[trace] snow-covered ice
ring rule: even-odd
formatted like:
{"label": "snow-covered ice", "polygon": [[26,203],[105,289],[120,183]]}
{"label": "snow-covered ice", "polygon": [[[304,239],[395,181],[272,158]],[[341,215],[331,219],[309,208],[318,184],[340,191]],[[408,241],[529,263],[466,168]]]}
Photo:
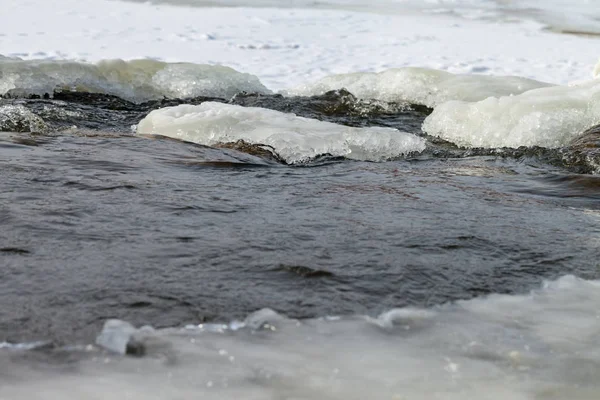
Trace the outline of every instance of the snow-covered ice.
{"label": "snow-covered ice", "polygon": [[558,84],[588,79],[598,59],[599,38],[557,34],[543,30],[540,23],[528,21],[513,23],[457,18],[443,14],[362,13],[344,10],[228,8],[192,8],[101,0],[58,0],[51,2],[39,0],[4,3],[0,15],[0,54],[28,59],[61,59],[84,60],[152,58],[172,62],[188,62],[229,66],[240,72],[255,75],[271,90],[286,89],[336,74],[359,72],[376,72],[399,67],[425,67],[456,73],[470,73],[490,75],[512,75]]}
{"label": "snow-covered ice", "polygon": [[380,161],[414,152],[419,152],[425,149],[424,140],[412,134],[389,128],[372,127],[368,128],[355,128],[301,117],[272,110],[252,107],[244,107],[213,102],[205,102],[198,106],[183,105],[155,110],[140,122],[137,128],[138,134],[159,134],[205,145],[242,140],[252,143],[272,146],[278,154],[290,163],[305,161],[326,154],[333,156],[361,160]]}
{"label": "snow-covered ice", "polygon": [[568,145],[569,141],[589,128],[600,123],[600,80],[594,80],[587,83],[569,87],[559,86],[531,90],[516,96],[491,97],[478,102],[451,101],[438,106],[423,124],[423,130],[432,135],[436,135],[462,146],[495,148],[500,147],[536,146],[555,148]]}
{"label": "snow-covered ice", "polygon": [[249,74],[240,73],[228,67],[187,63],[167,63],[146,59],[128,61],[118,60],[103,60],[95,64],[69,61],[37,60],[25,60],[5,58],[0,60],[0,95],[51,95],[56,90],[72,90],[113,94],[125,99],[138,102],[165,97],[176,98],[185,98],[201,96],[226,98],[243,91],[265,94],[271,92],[259,82],[258,78]]}
{"label": "snow-covered ice", "polygon": [[549,84],[519,77],[468,75],[458,75],[438,70],[418,68],[400,68],[387,70],[379,73],[354,73],[329,76],[313,83],[302,85],[282,92],[289,95],[308,96],[321,95],[327,91],[345,88],[359,98],[366,99],[373,99],[390,102],[406,102],[434,107],[451,100],[476,101],[482,100],[492,96],[504,96],[520,94],[529,90],[550,86]]}

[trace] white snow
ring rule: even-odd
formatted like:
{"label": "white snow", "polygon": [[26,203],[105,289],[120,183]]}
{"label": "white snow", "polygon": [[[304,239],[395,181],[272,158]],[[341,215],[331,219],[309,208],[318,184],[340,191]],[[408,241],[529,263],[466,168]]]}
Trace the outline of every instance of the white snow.
{"label": "white snow", "polygon": [[[471,73],[489,75],[512,75],[558,84],[588,79],[598,58],[599,38],[557,34],[541,30],[541,24],[532,22],[510,23],[472,20],[435,14],[365,13],[342,10],[227,8],[192,8],[101,0],[25,0],[4,2],[0,14],[0,51],[3,55],[28,59],[66,59],[96,62],[102,59],[123,59],[150,58],[166,61],[224,65],[256,76],[271,90],[286,89],[336,74],[358,72],[376,72],[399,67],[423,67],[458,73]],[[443,6],[451,9],[451,1]]]}
{"label": "white snow", "polygon": [[[515,1],[503,0],[343,0],[236,0],[150,0],[151,3],[204,7],[208,7],[216,5],[234,7],[283,7],[337,9],[379,13],[409,14],[422,13],[445,14],[470,19],[501,21],[509,21],[536,20],[555,30],[600,34],[600,8],[595,0],[521,0]],[[146,2],[149,0],[132,0],[140,2]]]}
{"label": "white snow", "polygon": [[137,125],[137,134],[158,134],[205,145],[213,145],[220,142],[234,142],[241,139],[251,143],[268,145],[273,147],[278,154],[290,163],[306,161],[325,154],[360,160],[380,161],[413,152],[422,152],[425,148],[424,140],[412,134],[389,128],[355,128],[301,117],[291,114],[255,107],[244,107],[213,102],[205,102],[197,106],[187,105],[168,107],[153,111]]}

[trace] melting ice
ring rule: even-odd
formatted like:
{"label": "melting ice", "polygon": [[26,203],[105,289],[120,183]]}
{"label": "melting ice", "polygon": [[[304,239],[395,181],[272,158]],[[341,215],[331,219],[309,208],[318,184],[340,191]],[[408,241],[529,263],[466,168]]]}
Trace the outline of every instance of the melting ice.
{"label": "melting ice", "polygon": [[94,64],[71,61],[36,60],[24,60],[4,57],[0,59],[0,95],[26,96],[33,94],[42,96],[47,93],[51,95],[56,90],[74,90],[86,92],[105,93],[115,95],[125,99],[137,102],[165,97],[176,98],[185,98],[202,96],[228,98],[242,91],[257,93],[270,93],[262,84],[258,78],[252,75],[238,72],[231,68],[223,66],[186,63],[168,63],[146,59],[128,61],[118,60],[105,60]]}
{"label": "melting ice", "polygon": [[431,115],[427,117],[423,125],[423,130],[429,134],[438,136],[462,146],[495,148],[500,147],[538,146],[550,148],[565,146],[588,128],[600,123],[600,80],[596,80],[570,87],[561,86],[542,88],[525,92],[516,96],[491,97],[478,102],[451,101],[438,106]]}
{"label": "melting ice", "polygon": [[[95,351],[75,368],[57,373],[13,363],[10,370],[20,378],[0,384],[0,399],[84,398],[89,399],[165,399],[169,398],[236,399],[399,399],[421,400],[442,399],[534,400],[598,399],[600,366],[600,316],[597,305],[600,301],[600,283],[566,276],[526,295],[495,295],[427,309],[400,309],[388,311],[376,318],[362,316],[305,320],[292,320],[269,310],[262,310],[241,321],[223,325],[209,324],[158,330],[147,327],[137,330],[126,323],[111,320],[105,328],[126,341],[133,336],[145,343],[147,350],[145,357],[135,358]],[[99,337],[99,343],[106,343],[106,329]]]}
{"label": "melting ice", "polygon": [[518,77],[467,75],[454,74],[444,71],[421,68],[396,68],[377,73],[353,73],[328,76],[314,83],[305,84],[283,92],[284,94],[306,96],[320,95],[328,91],[345,88],[361,99],[374,99],[390,102],[406,102],[434,107],[450,100],[476,101],[485,99],[491,96],[506,96],[519,94],[526,91],[552,85],[534,80]]}
{"label": "melting ice", "polygon": [[289,163],[301,162],[326,154],[360,160],[380,161],[414,152],[419,152],[425,150],[425,143],[423,139],[412,134],[389,128],[355,128],[301,117],[276,111],[253,107],[244,107],[213,102],[205,102],[200,105],[183,105],[155,110],[142,120],[137,127],[137,134],[158,134],[205,145],[236,141],[241,139],[251,143],[269,145]]}

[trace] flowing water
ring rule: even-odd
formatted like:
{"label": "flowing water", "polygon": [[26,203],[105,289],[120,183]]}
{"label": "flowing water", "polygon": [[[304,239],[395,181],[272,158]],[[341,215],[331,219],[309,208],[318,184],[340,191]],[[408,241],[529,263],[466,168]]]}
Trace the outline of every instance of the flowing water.
{"label": "flowing water", "polygon": [[[4,99],[0,100],[0,266],[0,399],[92,398],[397,399],[597,399],[599,394],[598,311],[600,268],[600,196],[597,80],[574,87],[560,87],[518,78],[464,77],[417,68],[337,77],[274,95],[254,77],[225,68],[153,62],[83,64],[4,60]],[[341,79],[352,93],[335,87]],[[114,353],[144,356],[130,359]]]}

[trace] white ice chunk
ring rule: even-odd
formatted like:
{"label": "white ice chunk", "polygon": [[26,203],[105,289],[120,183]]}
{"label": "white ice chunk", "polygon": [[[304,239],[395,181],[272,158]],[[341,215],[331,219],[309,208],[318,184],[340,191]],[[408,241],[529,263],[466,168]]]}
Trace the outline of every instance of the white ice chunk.
{"label": "white ice chunk", "polygon": [[108,350],[121,354],[125,354],[127,349],[127,345],[134,335],[138,330],[134,326],[127,322],[115,319],[111,319],[106,321],[101,332],[96,339],[96,344]]}
{"label": "white ice chunk", "polygon": [[111,94],[132,101],[140,102],[164,97],[175,98],[184,98],[202,96],[228,98],[242,91],[264,93],[270,92],[255,76],[238,72],[231,68],[223,66],[186,63],[168,63],[147,59],[127,61],[119,60],[104,60],[94,64],[69,61],[5,59],[0,59],[0,95],[10,94],[15,95],[52,95],[55,90],[71,90]]}
{"label": "white ice chunk", "polygon": [[286,95],[308,96],[319,95],[331,90],[345,88],[359,98],[364,99],[374,99],[390,102],[400,102],[404,101],[433,107],[450,100],[478,101],[493,96],[503,96],[519,94],[529,90],[552,85],[520,77],[500,76],[466,75],[458,75],[443,71],[423,68],[399,68],[387,70],[379,73],[354,73],[329,76],[310,84],[305,84],[282,93]]}
{"label": "white ice chunk", "polygon": [[244,325],[252,329],[256,330],[267,327],[272,327],[274,323],[285,319],[285,317],[279,314],[272,309],[264,308],[253,313],[248,316],[244,321]]}
{"label": "white ice chunk", "polygon": [[390,329],[398,324],[405,329],[409,329],[413,326],[419,326],[427,323],[432,320],[436,316],[435,312],[431,310],[410,308],[400,308],[396,309],[393,309],[383,313],[376,319],[371,320],[371,322],[384,328]]}
{"label": "white ice chunk", "polygon": [[566,145],[586,129],[600,123],[600,80],[596,80],[570,87],[560,86],[532,90],[517,96],[491,98],[478,102],[453,101],[441,105],[424,121],[423,130],[429,134],[438,136],[462,146],[491,148],[504,147],[537,146],[556,148]]}
{"label": "white ice chunk", "polygon": [[251,143],[272,146],[278,154],[290,163],[305,161],[324,154],[360,160],[380,161],[410,153],[424,151],[425,145],[423,138],[408,133],[389,128],[354,128],[297,116],[268,109],[231,105],[213,102],[206,102],[199,105],[183,105],[165,108],[153,111],[139,123],[137,130],[138,134],[159,134],[209,146],[222,142],[234,142],[241,139]]}

